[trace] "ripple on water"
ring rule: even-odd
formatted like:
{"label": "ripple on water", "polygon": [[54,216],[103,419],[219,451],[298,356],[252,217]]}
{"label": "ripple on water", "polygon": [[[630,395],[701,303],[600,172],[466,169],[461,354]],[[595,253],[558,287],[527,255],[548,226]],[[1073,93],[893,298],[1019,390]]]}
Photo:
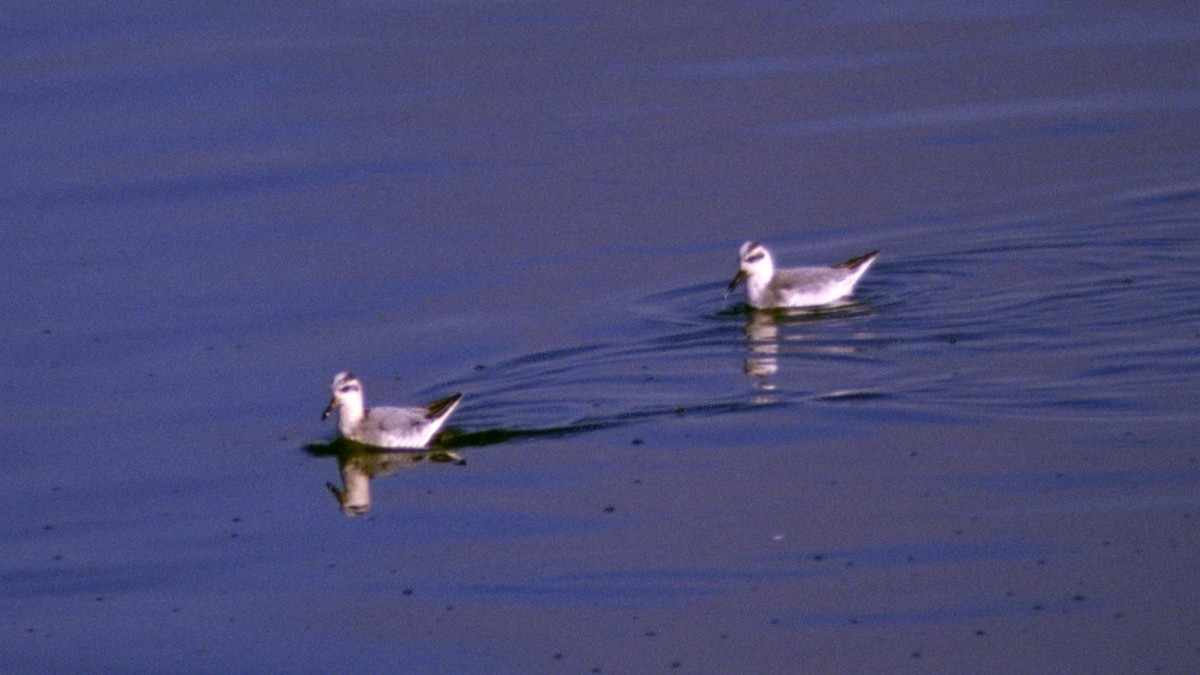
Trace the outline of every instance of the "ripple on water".
{"label": "ripple on water", "polygon": [[489,401],[487,410],[472,412],[471,427],[505,431],[461,440],[471,442],[578,432],[639,423],[663,416],[738,414],[769,406],[834,404],[869,414],[874,410],[939,419],[1028,417],[1082,419],[1157,414],[1190,415],[1196,399],[1189,386],[1200,365],[1194,347],[1200,324],[1194,281],[1200,256],[1193,216],[1200,192],[1187,186],[1174,191],[1114,199],[1097,209],[1045,219],[1016,218],[991,224],[919,249],[915,244],[885,254],[851,301],[837,307],[807,312],[760,312],[747,308],[740,295],[725,296],[720,280],[671,288],[637,299],[606,340],[520,356],[491,365],[453,384]]}
{"label": "ripple on water", "polygon": [[[1011,414],[1082,418],[1100,415],[1140,415],[1163,410],[1162,390],[1185,392],[1199,365],[1195,355],[1186,351],[1199,332],[1200,316],[1194,286],[1198,255],[1195,220],[1161,212],[1164,206],[1173,211],[1183,201],[1197,201],[1193,191],[1184,195],[1121,203],[1119,208],[1046,223],[1014,223],[984,231],[960,250],[930,253],[915,261],[900,260],[895,264],[951,270],[937,281],[936,298],[926,289],[892,306],[879,327],[901,351],[926,362],[924,368],[912,368],[897,360],[889,364],[893,381],[926,397],[931,406],[969,408],[992,415]],[[1187,395],[1165,412],[1175,415],[1188,414]]]}

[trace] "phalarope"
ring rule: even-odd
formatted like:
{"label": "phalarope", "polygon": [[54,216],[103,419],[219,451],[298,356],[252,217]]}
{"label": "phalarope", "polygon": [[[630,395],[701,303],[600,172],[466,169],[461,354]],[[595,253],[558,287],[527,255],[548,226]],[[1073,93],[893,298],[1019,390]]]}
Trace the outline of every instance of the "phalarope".
{"label": "phalarope", "polygon": [[346,371],[335,375],[332,385],[332,399],[322,415],[322,420],[326,419],[334,410],[338,409],[338,428],[341,435],[359,443],[388,448],[424,448],[441,428],[464,396],[459,392],[421,407],[365,407],[362,384],[358,378]]}
{"label": "phalarope", "polygon": [[851,295],[856,284],[879,255],[878,249],[830,267],[806,267],[775,269],[771,254],[765,246],[755,241],[748,241],[741,246],[739,254],[740,269],[728,287],[730,293],[745,279],[749,304],[758,309],[793,307],[814,307],[829,304]]}

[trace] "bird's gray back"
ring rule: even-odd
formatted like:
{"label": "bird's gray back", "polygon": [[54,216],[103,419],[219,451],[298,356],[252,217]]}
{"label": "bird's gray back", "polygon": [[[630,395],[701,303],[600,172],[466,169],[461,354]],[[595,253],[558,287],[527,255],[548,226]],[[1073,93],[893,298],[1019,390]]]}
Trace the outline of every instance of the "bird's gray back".
{"label": "bird's gray back", "polygon": [[818,288],[825,285],[839,282],[851,274],[850,270],[827,267],[796,267],[776,270],[771,285],[782,290],[794,288],[799,289]]}
{"label": "bird's gray back", "polygon": [[391,432],[401,431],[419,426],[426,421],[424,409],[414,408],[386,407],[376,407],[367,410],[363,426],[365,428]]}
{"label": "bird's gray back", "polygon": [[422,447],[441,425],[434,423],[426,417],[425,410],[417,408],[380,407],[369,409],[360,426],[357,435],[360,442],[386,447]]}

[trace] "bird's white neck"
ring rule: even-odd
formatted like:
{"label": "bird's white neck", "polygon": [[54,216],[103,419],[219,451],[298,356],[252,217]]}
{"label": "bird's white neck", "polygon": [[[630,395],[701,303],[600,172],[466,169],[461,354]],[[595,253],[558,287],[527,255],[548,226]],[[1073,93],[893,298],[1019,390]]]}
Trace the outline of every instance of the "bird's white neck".
{"label": "bird's white neck", "polygon": [[363,400],[361,396],[350,396],[341,401],[338,410],[338,426],[343,435],[350,435],[361,423],[365,415],[364,404]]}

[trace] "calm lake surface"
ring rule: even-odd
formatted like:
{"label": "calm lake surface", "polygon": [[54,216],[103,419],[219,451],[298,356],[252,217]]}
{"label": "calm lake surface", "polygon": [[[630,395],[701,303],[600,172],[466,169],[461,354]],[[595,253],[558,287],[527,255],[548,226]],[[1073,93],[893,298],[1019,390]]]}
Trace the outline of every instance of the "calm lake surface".
{"label": "calm lake surface", "polygon": [[[1195,672],[1200,644],[1200,4],[987,2],[731,3],[447,2],[140,5],[9,2],[0,11],[0,394],[4,443],[0,460],[0,670],[19,671],[756,672]],[[421,403],[459,390],[467,395],[439,444],[464,456],[466,465],[341,453],[320,413],[339,369],[361,376],[369,403]],[[761,314],[725,292],[743,240],[763,240],[783,265],[833,263],[878,248],[884,251],[848,305],[816,314]],[[361,461],[376,472],[367,514],[347,518],[326,486]]]}

